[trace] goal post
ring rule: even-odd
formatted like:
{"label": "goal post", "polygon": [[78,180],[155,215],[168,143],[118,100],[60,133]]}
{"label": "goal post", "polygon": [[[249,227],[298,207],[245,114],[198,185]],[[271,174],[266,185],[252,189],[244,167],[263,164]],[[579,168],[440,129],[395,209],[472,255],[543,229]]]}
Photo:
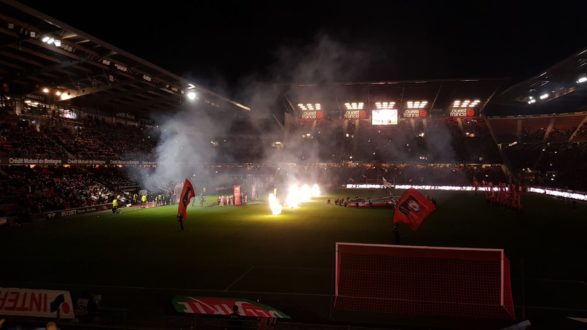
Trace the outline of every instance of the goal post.
{"label": "goal post", "polygon": [[347,243],[336,243],[335,278],[335,310],[430,316],[462,317],[496,319],[515,319],[510,279],[509,260],[502,249],[461,248]]}

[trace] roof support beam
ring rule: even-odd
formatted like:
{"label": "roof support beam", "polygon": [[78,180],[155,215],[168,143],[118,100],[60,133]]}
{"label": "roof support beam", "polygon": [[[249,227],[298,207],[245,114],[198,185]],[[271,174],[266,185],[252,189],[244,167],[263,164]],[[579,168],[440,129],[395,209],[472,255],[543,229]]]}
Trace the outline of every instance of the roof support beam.
{"label": "roof support beam", "polygon": [[582,127],[587,123],[587,116],[585,116],[581,122],[574,131],[571,135],[568,140],[568,142],[572,142],[576,135],[580,132]]}
{"label": "roof support beam", "polygon": [[547,141],[550,134],[553,128],[555,120],[555,118],[551,118],[549,122],[549,124],[545,132],[545,134],[543,138],[544,143],[545,142]]}

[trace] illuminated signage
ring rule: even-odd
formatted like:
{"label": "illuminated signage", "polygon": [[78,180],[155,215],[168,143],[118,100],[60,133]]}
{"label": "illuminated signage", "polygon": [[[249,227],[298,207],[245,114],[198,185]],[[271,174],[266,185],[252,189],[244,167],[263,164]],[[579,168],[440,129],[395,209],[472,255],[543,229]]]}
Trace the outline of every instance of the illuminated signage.
{"label": "illuminated signage", "polygon": [[429,114],[428,113],[426,110],[412,109],[408,109],[404,111],[403,116],[405,118],[412,118],[425,117]]}
{"label": "illuminated signage", "polygon": [[451,108],[450,115],[452,117],[471,117],[475,116],[475,111],[474,109],[466,108],[453,108],[452,110]]}
{"label": "illuminated signage", "polygon": [[321,111],[303,111],[301,115],[301,118],[307,120],[322,119],[323,117],[323,112]]}

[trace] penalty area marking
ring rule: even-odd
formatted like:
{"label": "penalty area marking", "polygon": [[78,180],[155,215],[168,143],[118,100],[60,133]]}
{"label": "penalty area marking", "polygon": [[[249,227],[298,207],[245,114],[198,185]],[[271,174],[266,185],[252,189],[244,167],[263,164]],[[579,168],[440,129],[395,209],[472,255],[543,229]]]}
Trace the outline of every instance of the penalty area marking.
{"label": "penalty area marking", "polygon": [[223,290],[225,292],[226,292],[232,287],[238,283],[240,281],[247,275],[256,267],[252,266],[247,270],[240,276],[236,279]]}

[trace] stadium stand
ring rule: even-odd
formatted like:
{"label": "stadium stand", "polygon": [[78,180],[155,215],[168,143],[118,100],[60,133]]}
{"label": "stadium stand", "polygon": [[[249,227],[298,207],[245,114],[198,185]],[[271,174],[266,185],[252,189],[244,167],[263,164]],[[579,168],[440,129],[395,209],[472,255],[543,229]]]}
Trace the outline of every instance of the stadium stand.
{"label": "stadium stand", "polygon": [[28,206],[26,211],[32,214],[106,203],[115,194],[99,181],[100,173],[78,168],[46,167],[37,167],[33,168],[20,166],[3,169],[0,179],[0,185],[4,191],[2,203],[22,204],[24,200]]}
{"label": "stadium stand", "polygon": [[[525,93],[542,78],[536,77],[511,87],[502,79],[383,82],[285,86],[281,98],[284,105],[270,121],[261,122],[248,115],[247,108],[63,23],[47,17],[24,6],[1,4],[7,15],[1,19],[11,26],[2,36],[8,45],[0,60],[9,61],[18,56],[18,67],[6,67],[6,83],[0,93],[0,154],[3,182],[10,182],[14,166],[38,166],[26,173],[33,176],[39,167],[58,174],[64,164],[93,177],[91,181],[101,184],[113,193],[125,187],[141,188],[118,166],[155,166],[154,151],[159,140],[157,124],[148,119],[151,113],[181,110],[185,105],[187,92],[198,91],[201,108],[211,119],[229,123],[225,133],[209,137],[214,149],[213,161],[220,166],[213,170],[207,164],[211,176],[229,173],[238,178],[260,178],[268,183],[279,174],[279,166],[292,163],[333,185],[349,183],[380,183],[383,178],[397,184],[425,184],[468,185],[473,181],[514,182],[580,190],[587,190],[587,183],[575,174],[586,172],[582,161],[586,154],[584,143],[587,139],[584,113],[572,112],[584,105],[579,97],[581,89],[552,94],[552,101],[536,104],[536,114],[528,114]],[[83,189],[82,198],[62,207],[78,206],[96,194],[71,180],[62,180],[61,185],[72,184],[61,190]],[[63,34],[62,46],[46,45],[41,39],[55,23]],[[375,110],[389,110],[395,116],[385,125],[374,123]],[[557,76],[559,67],[550,75],[553,81],[570,74]],[[241,163],[256,164],[252,167],[232,166]],[[564,106],[564,115],[551,113]],[[102,175],[96,172],[96,165],[102,169]],[[12,47],[15,39],[22,44]],[[513,116],[506,112],[515,109]]]}
{"label": "stadium stand", "polygon": [[121,159],[130,160],[150,160],[157,141],[155,137],[151,138],[151,134],[149,128],[120,124],[108,124],[101,120],[97,119],[90,119],[82,122],[75,126],[61,126],[49,127],[47,131],[47,135],[64,148],[69,153],[78,159],[86,159],[117,160]]}
{"label": "stadium stand", "polygon": [[[536,117],[532,116],[521,116],[514,118],[503,118],[497,117],[489,119],[489,123],[494,129],[498,143],[502,150],[506,161],[511,170],[519,176],[520,180],[528,184],[576,190],[584,190],[586,186],[581,173],[585,173],[584,160],[587,155],[582,135],[584,130],[583,124],[586,117],[585,113],[571,113],[560,115],[552,115]],[[519,134],[512,137],[504,127],[508,129],[515,127]]]}

